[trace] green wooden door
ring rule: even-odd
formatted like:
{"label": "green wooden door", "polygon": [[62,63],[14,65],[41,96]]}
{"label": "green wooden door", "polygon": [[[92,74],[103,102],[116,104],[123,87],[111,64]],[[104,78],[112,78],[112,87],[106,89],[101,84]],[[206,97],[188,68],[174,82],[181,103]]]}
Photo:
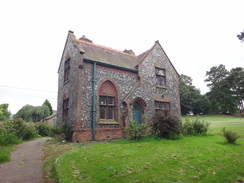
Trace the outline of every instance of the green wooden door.
{"label": "green wooden door", "polygon": [[136,103],[133,104],[133,119],[134,119],[136,123],[141,124],[142,120],[142,110],[140,104],[136,102]]}

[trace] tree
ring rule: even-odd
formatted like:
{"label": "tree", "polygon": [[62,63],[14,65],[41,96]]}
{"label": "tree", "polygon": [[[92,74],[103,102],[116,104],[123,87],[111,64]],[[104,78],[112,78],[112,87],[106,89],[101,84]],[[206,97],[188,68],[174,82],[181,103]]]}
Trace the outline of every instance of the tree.
{"label": "tree", "polygon": [[8,108],[9,104],[5,104],[7,103],[3,104],[0,104],[0,121],[5,121],[9,119],[10,119],[11,112],[8,111]]}
{"label": "tree", "polygon": [[180,77],[180,88],[179,86],[180,93],[181,111],[183,115],[189,114],[191,112],[195,113],[193,114],[207,113],[208,111],[208,104],[209,102],[206,96],[201,95],[200,90],[195,88],[196,87],[192,85],[192,78],[188,76],[182,74]]}
{"label": "tree", "polygon": [[238,109],[240,110],[240,114],[243,110],[244,112],[244,104],[243,106],[244,98],[244,69],[242,67],[239,67],[231,69],[229,76],[228,75],[227,79],[230,84],[230,90],[234,93],[234,97],[236,98],[237,105],[236,103]]}
{"label": "tree", "polygon": [[242,33],[241,31],[241,33],[237,35],[238,39],[241,40],[242,43],[244,40],[244,29]]}
{"label": "tree", "polygon": [[224,64],[223,66],[222,64],[217,67],[215,66],[210,69],[210,71],[207,71],[205,75],[209,77],[204,81],[208,82],[207,86],[210,88],[210,92],[206,93],[211,103],[212,112],[217,113],[234,113],[236,112],[238,108],[242,110],[243,110],[243,83],[244,83],[243,79],[244,77],[243,68],[238,67],[234,69],[233,68],[230,72],[226,70]]}
{"label": "tree", "polygon": [[212,67],[209,72],[208,70],[205,75],[209,77],[206,80],[205,78],[205,82],[209,82],[210,83],[206,85],[211,89],[215,86],[219,84],[220,82],[221,81],[226,78],[229,72],[228,72],[223,64],[220,64],[222,65]]}
{"label": "tree", "polygon": [[14,116],[14,118],[20,118],[28,122],[38,122],[42,120],[46,117],[50,115],[49,107],[48,106],[43,104],[42,106],[37,106],[37,107],[30,105],[26,105],[21,108]]}
{"label": "tree", "polygon": [[43,105],[47,105],[49,109],[50,113],[51,116],[53,114],[53,110],[51,104],[48,100],[49,99],[46,99],[43,104]]}

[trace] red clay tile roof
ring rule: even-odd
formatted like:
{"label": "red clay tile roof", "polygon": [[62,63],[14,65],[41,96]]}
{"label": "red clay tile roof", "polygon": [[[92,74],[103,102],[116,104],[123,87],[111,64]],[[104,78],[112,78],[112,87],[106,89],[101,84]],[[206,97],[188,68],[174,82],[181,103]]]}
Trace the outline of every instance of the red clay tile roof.
{"label": "red clay tile roof", "polygon": [[[154,48],[158,43],[173,67],[175,69],[173,65],[163,49],[157,40],[155,43],[150,49],[137,56],[121,51],[107,47],[92,43],[92,40],[91,42],[85,41],[81,39],[77,39],[74,35],[72,31],[69,31],[69,35],[71,36],[74,41],[80,52],[84,53],[84,59],[86,59],[101,62],[103,63],[121,67],[135,70],[138,65],[143,61]],[[178,75],[179,75],[176,70],[175,70]]]}
{"label": "red clay tile roof", "polygon": [[117,50],[107,47],[92,43],[81,40],[76,40],[75,43],[76,41],[78,47],[81,52],[84,52],[84,58],[87,59],[95,61],[103,62],[104,63],[122,67],[130,69],[134,69],[138,62],[137,60],[137,56],[126,53],[122,51]]}

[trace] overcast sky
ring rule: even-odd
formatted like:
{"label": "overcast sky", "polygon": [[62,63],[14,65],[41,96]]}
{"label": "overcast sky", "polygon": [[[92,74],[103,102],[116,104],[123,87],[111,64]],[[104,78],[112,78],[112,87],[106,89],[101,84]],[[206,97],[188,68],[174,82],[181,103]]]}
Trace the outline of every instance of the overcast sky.
{"label": "overcast sky", "polygon": [[243,9],[244,5],[243,0],[169,0],[100,0],[8,0],[0,2],[0,69],[0,103],[9,103],[9,110],[15,114],[21,107],[27,104],[39,106],[47,99],[51,102],[53,109],[57,109],[57,100],[58,68],[68,31],[72,30],[78,39],[84,35],[95,43],[119,50],[132,49],[138,55],[152,47],[154,42],[158,40],[178,72],[189,76],[193,79],[193,83],[204,95],[208,90],[204,81],[206,72],[212,67],[224,64],[228,70],[237,67],[244,67],[244,43],[240,42],[236,36],[244,29],[244,13]]}

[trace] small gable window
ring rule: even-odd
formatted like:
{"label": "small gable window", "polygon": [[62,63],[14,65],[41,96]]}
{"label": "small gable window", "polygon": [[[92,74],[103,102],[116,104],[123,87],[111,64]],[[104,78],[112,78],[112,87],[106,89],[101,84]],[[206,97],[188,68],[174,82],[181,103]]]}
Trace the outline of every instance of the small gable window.
{"label": "small gable window", "polygon": [[64,83],[68,81],[69,81],[70,77],[70,58],[69,58],[65,61],[64,70]]}
{"label": "small gable window", "polygon": [[166,80],[165,69],[160,68],[156,67],[155,69],[156,79],[156,85],[159,86],[166,87]]}
{"label": "small gable window", "polygon": [[63,121],[67,121],[68,119],[69,104],[69,99],[67,98],[63,100]]}
{"label": "small gable window", "polygon": [[155,111],[170,111],[170,102],[165,102],[155,101]]}

